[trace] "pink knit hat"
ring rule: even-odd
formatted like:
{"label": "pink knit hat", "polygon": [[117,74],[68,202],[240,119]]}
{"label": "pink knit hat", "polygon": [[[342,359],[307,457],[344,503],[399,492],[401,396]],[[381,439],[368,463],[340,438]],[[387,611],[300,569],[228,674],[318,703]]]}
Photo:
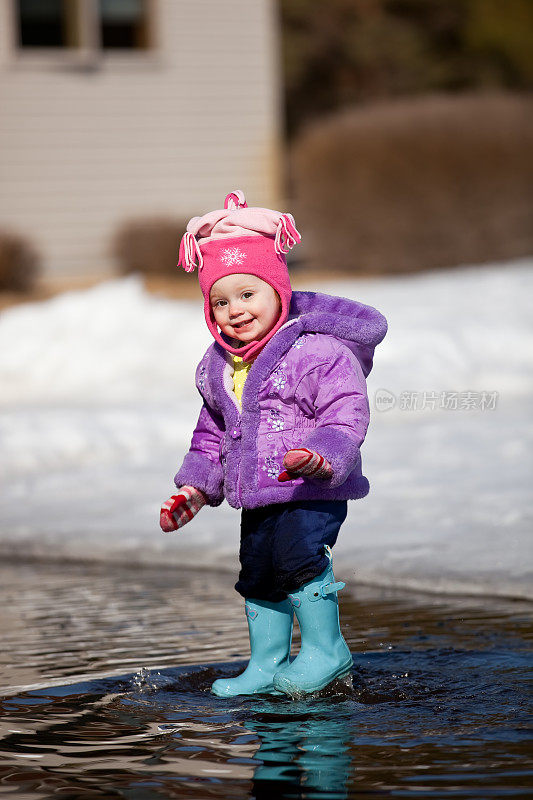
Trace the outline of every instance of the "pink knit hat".
{"label": "pink knit hat", "polygon": [[[207,324],[216,341],[231,353],[240,355],[249,362],[287,320],[292,292],[285,255],[301,238],[291,214],[263,208],[248,208],[243,192],[237,189],[226,196],[223,209],[192,218],[181,241],[178,265],[190,273],[198,266],[200,287],[204,296],[204,313]],[[255,340],[239,348],[231,347],[221,336],[213,315],[209,298],[210,289],[216,281],[225,276],[239,273],[255,275],[271,285],[280,296],[282,307],[280,316],[275,325],[261,340]]]}

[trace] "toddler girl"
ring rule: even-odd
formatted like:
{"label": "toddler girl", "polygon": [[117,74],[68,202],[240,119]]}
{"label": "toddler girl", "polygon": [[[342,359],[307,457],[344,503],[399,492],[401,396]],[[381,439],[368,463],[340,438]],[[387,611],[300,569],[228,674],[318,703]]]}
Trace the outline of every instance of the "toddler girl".
{"label": "toddler girl", "polygon": [[[161,509],[161,526],[164,531],[176,530],[192,519],[205,503],[217,507],[225,497],[233,508],[241,508],[240,575],[235,588],[245,599],[251,650],[249,665],[239,677],[215,680],[211,690],[218,696],[279,692],[298,697],[318,690],[350,672],[353,659],[340,631],[337,592],[346,584],[334,581],[330,553],[347,513],[347,500],[365,497],[370,487],[362,473],[360,451],[370,419],[365,379],[371,370],[374,348],[386,336],[386,319],[373,308],[348,299],[317,293],[291,290],[285,255],[301,239],[291,215],[263,208],[249,208],[240,189],[226,196],[224,208],[190,220],[181,243],[179,262],[188,272],[198,268],[206,322],[215,340],[196,369],[196,384],[203,402],[189,450],[174,480],[179,490]],[[296,659],[289,663],[293,615],[298,619],[302,644]]]}

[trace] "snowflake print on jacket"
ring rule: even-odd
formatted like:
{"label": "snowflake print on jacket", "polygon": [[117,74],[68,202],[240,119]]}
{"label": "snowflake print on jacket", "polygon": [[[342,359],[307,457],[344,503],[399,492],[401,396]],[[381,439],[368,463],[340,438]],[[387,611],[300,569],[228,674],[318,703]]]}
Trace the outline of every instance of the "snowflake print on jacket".
{"label": "snowflake print on jacket", "polygon": [[281,362],[272,373],[272,379],[274,387],[278,390],[282,390],[285,385],[287,380],[287,376],[285,370],[285,363]]}
{"label": "snowflake print on jacket", "polygon": [[226,266],[229,267],[242,264],[247,254],[237,247],[224,249],[221,259]]}
{"label": "snowflake print on jacket", "polygon": [[307,338],[306,334],[302,334],[291,346],[291,348],[301,349],[305,344],[308,337]]}
{"label": "snowflake print on jacket", "polygon": [[275,452],[273,455],[265,456],[264,460],[264,464],[262,470],[267,472],[268,477],[277,482],[277,478],[283,468],[279,462],[278,453]]}
{"label": "snowflake print on jacket", "polygon": [[198,373],[197,383],[202,395],[205,394],[206,388],[205,390],[206,372],[206,367],[205,363],[201,363]]}
{"label": "snowflake print on jacket", "polygon": [[280,431],[284,429],[285,425],[283,418],[279,409],[275,408],[271,408],[269,412],[269,416],[267,422],[271,429],[276,432]]}

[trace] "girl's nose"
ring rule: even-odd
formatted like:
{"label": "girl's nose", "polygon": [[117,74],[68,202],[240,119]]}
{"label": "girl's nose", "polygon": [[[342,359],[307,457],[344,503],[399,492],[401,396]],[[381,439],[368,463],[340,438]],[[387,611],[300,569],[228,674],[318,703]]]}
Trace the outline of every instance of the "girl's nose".
{"label": "girl's nose", "polygon": [[243,314],[243,310],[240,303],[238,302],[234,302],[230,304],[229,312],[230,318],[237,317]]}

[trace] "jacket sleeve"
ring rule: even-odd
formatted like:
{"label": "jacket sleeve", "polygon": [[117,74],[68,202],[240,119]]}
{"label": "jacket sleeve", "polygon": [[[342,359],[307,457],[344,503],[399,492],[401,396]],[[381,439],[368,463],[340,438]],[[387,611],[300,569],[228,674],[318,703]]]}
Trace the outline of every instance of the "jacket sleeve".
{"label": "jacket sleeve", "polygon": [[320,480],[320,484],[332,488],[341,485],[360,462],[360,448],[365,438],[369,422],[369,406],[365,378],[359,361],[349,348],[342,344],[334,349],[330,360],[314,367],[301,379],[297,392],[297,399],[308,406],[307,410],[314,412],[316,426],[303,441],[301,446],[314,450],[327,458],[333,468],[333,476],[327,480],[309,478],[314,482]]}
{"label": "jacket sleeve", "polygon": [[221,504],[224,498],[223,489],[223,470],[220,459],[220,443],[224,434],[224,424],[222,416],[212,409],[204,400],[192,438],[190,448],[179,470],[175,476],[174,481],[178,488],[184,485],[191,485],[203,491],[207,495],[209,505],[216,506]]}

